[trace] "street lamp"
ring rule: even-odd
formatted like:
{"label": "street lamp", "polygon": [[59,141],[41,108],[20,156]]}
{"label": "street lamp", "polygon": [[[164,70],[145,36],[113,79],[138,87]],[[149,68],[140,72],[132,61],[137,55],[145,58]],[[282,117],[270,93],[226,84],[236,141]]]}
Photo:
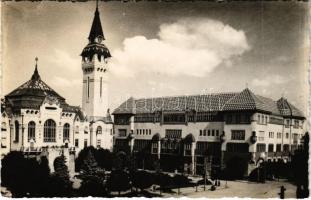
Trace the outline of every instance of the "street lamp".
{"label": "street lamp", "polygon": [[251,143],[254,144],[257,142],[257,138],[255,130],[254,132],[253,130],[252,135],[250,139]]}

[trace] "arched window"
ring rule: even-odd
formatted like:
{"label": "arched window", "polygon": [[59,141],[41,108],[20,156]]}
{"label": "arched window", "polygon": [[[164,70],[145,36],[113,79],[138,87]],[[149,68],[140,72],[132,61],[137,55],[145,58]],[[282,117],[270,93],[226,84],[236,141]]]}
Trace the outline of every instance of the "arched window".
{"label": "arched window", "polygon": [[32,140],[31,139],[35,140],[35,133],[36,125],[34,121],[30,121],[28,124],[28,141]]}
{"label": "arched window", "polygon": [[63,141],[65,142],[67,139],[69,141],[70,136],[69,138],[70,132],[70,126],[67,122],[65,125],[64,123],[63,132]]}
{"label": "arched window", "polygon": [[47,119],[49,120],[45,121],[44,126],[44,142],[56,142],[56,125],[55,121],[51,120],[53,119]]}
{"label": "arched window", "polygon": [[19,142],[19,122],[17,121],[15,121],[15,138],[14,142]]}
{"label": "arched window", "polygon": [[7,127],[6,126],[6,122],[2,122],[1,127],[1,131],[6,131]]}
{"label": "arched window", "polygon": [[101,134],[102,132],[102,127],[100,126],[98,126],[96,130],[96,134]]}

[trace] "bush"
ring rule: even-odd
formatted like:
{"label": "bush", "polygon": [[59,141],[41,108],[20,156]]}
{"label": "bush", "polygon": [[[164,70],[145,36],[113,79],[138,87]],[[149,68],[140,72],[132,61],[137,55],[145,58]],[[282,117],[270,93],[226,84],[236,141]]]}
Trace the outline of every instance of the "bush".
{"label": "bush", "polygon": [[147,188],[151,187],[154,181],[154,179],[152,174],[145,171],[137,171],[133,173],[132,181],[132,185],[137,188],[138,188],[142,191]]}
{"label": "bush", "polygon": [[92,153],[99,167],[103,169],[111,171],[110,170],[112,169],[113,159],[114,155],[109,150],[100,148],[101,149],[97,149],[92,146],[88,146],[90,147],[86,147],[80,151],[75,161],[75,166],[76,172],[78,172],[80,171],[84,161],[90,151]]}
{"label": "bush", "polygon": [[40,164],[34,158],[30,159],[25,158],[22,152],[12,151],[5,156],[2,160],[1,177],[1,185],[7,187],[11,192],[13,197],[35,197],[46,196],[45,192],[49,189],[49,169],[48,164],[46,158],[43,157]]}
{"label": "bush", "polygon": [[121,191],[125,191],[129,189],[130,188],[129,181],[129,177],[127,173],[121,170],[115,170],[117,171],[112,171],[112,172],[110,175],[110,176],[107,181],[107,188],[111,191],[116,191],[120,194]]}

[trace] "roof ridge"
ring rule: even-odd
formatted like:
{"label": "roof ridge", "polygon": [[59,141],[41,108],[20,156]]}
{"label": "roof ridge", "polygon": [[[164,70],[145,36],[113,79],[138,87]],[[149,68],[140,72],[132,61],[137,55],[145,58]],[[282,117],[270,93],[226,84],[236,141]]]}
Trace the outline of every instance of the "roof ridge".
{"label": "roof ridge", "polygon": [[165,98],[173,98],[188,97],[186,98],[193,97],[208,96],[224,95],[229,94],[240,94],[237,92],[220,92],[222,93],[217,93],[203,94],[189,95],[185,95],[169,96],[165,96],[153,97],[143,98],[139,98],[135,99],[134,97],[135,101],[142,100],[154,99]]}

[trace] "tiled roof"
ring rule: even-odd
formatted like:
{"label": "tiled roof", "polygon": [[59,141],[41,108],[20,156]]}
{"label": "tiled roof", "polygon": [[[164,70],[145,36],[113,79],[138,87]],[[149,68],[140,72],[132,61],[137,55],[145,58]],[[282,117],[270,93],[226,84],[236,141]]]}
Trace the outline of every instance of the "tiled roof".
{"label": "tiled roof", "polygon": [[220,94],[198,95],[188,96],[166,97],[139,99],[136,100],[133,98],[128,99],[128,100],[120,105],[114,112],[114,114],[119,113],[119,114],[124,113],[146,113],[155,112],[163,110],[168,111],[182,111],[186,110],[207,111],[219,111],[229,99],[236,95],[236,93],[218,93]]}
{"label": "tiled roof", "polygon": [[284,116],[303,116],[302,112],[290,103],[286,99],[282,97],[283,98],[281,98],[277,101],[277,105],[281,114]]}
{"label": "tiled roof", "polygon": [[78,115],[80,119],[84,119],[84,115],[82,112],[80,107],[75,106],[71,106],[66,103],[65,98],[62,97],[57,93],[43,81],[41,79],[36,66],[33,74],[30,80],[20,86],[7,95],[5,97],[5,104],[8,111],[8,109],[14,113],[19,113],[21,109],[39,109],[42,104],[46,98],[56,98],[64,112],[72,112]]}
{"label": "tiled roof", "polygon": [[31,79],[14,90],[5,97],[9,97],[28,96],[37,96],[44,97],[48,95],[54,97],[55,97],[60,100],[64,101],[65,99],[62,97],[57,93],[50,87],[44,82],[42,81],[40,77],[36,65],[34,73],[31,78]]}
{"label": "tiled roof", "polygon": [[[256,95],[250,90],[247,88],[241,92],[233,93],[221,93],[205,95],[180,96],[172,97],[164,97],[152,98],[138,99],[130,98],[119,106],[118,108],[114,110],[113,114],[128,114],[151,113],[159,111],[179,111],[194,110],[198,112],[211,111],[240,111],[253,110],[271,113],[277,115],[282,115],[286,114],[284,109],[281,111],[280,103],[269,98],[258,95]],[[296,108],[290,104],[286,100],[287,104],[285,105],[290,105],[292,110],[293,116],[303,117],[303,114]]]}

